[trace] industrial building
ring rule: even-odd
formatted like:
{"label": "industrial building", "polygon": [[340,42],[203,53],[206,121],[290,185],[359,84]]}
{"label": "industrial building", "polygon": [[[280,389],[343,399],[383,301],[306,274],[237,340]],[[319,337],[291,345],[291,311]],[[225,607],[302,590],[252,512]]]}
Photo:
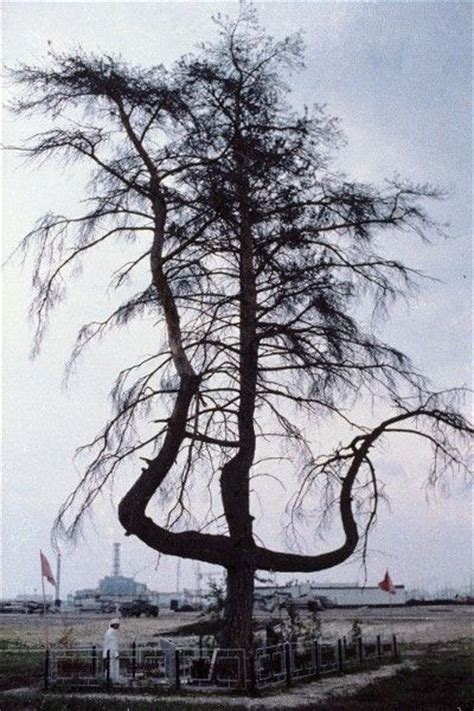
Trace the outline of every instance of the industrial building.
{"label": "industrial building", "polygon": [[407,596],[404,585],[395,585],[395,591],[392,595],[382,590],[377,586],[372,586],[362,587],[358,585],[343,585],[339,586],[318,586],[311,591],[318,595],[322,595],[327,597],[338,606],[353,607],[368,606],[406,605]]}
{"label": "industrial building", "polygon": [[[197,609],[206,604],[200,587],[202,576],[199,571],[197,578],[197,590],[180,589],[180,562],[178,560],[177,591],[169,592],[158,592],[149,589],[146,584],[137,582],[134,578],[123,575],[121,571],[120,558],[120,543],[113,543],[113,551],[112,570],[110,575],[103,577],[99,582],[96,588],[89,588],[78,590],[72,595],[68,596],[68,605],[83,611],[98,611],[136,600],[144,600],[153,605],[157,605],[162,609],[175,609],[180,608],[184,605]],[[218,573],[207,573],[206,577],[210,578]]]}
{"label": "industrial building", "polygon": [[316,585],[309,583],[296,584],[282,586],[272,586],[256,587],[255,592],[256,598],[268,605],[289,597],[296,601],[304,602],[319,597],[326,597],[337,606],[346,607],[376,606],[405,605],[407,600],[405,585],[395,585],[395,594],[388,594],[376,586],[362,586],[356,583],[352,584],[328,584]]}
{"label": "industrial building", "polygon": [[159,604],[158,599],[158,593],[149,590],[146,584],[137,582],[133,578],[122,575],[120,568],[120,543],[114,543],[113,556],[112,574],[100,580],[97,588],[88,588],[76,591],[67,601],[74,607],[84,610],[98,610],[102,607],[109,604],[128,602],[138,599],[142,599],[154,604]]}

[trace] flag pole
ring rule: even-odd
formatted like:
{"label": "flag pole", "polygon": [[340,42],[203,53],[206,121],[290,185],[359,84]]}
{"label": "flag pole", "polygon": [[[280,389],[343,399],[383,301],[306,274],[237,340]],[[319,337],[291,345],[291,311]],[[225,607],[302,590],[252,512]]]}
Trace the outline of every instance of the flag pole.
{"label": "flag pole", "polygon": [[391,633],[393,636],[393,617],[392,598],[392,593],[390,592],[386,593],[389,595],[390,615],[390,625]]}
{"label": "flag pole", "polygon": [[[43,607],[43,613],[45,624],[44,623],[45,635],[45,642],[46,650],[50,649],[49,648],[49,627],[47,615],[46,604],[46,600],[44,580],[43,570],[41,565],[41,581],[42,585]],[[40,550],[40,563],[41,561],[41,557],[42,553]]]}
{"label": "flag pole", "polygon": [[387,593],[389,597],[389,626],[393,636],[393,617],[392,598],[392,594],[396,594],[396,590],[390,577],[387,569],[383,580],[378,583],[379,588]]}

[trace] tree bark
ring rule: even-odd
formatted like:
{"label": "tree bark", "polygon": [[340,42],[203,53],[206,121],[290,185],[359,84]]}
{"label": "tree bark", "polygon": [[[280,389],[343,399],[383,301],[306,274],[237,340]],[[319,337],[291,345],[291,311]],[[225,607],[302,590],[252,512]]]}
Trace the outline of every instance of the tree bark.
{"label": "tree bark", "polygon": [[[234,148],[236,179],[238,188],[240,249],[239,253],[240,311],[240,361],[239,368],[240,394],[238,418],[239,442],[239,452],[223,467],[220,481],[222,500],[230,538],[237,553],[252,550],[255,546],[252,529],[253,519],[250,513],[250,496],[249,475],[254,461],[256,441],[255,430],[255,411],[258,356],[258,343],[256,337],[256,323],[257,299],[252,226],[249,207],[249,186],[246,147],[239,128],[235,135]],[[255,567],[243,563],[239,566],[227,566],[227,589],[224,620],[225,624],[224,647],[250,649],[252,642],[252,624],[254,579]],[[239,96],[236,103],[236,120],[240,121]]]}
{"label": "tree bark", "polygon": [[223,647],[250,650],[253,640],[252,627],[253,606],[254,598],[254,568],[247,566],[241,565],[227,568],[227,591],[224,612],[224,630],[221,642]]}

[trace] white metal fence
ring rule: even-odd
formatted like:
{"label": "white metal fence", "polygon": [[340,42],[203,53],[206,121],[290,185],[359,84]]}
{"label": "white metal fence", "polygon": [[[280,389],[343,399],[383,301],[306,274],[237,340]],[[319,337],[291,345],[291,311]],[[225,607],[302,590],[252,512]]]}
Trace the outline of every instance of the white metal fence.
{"label": "white metal fence", "polygon": [[241,649],[210,648],[201,646],[181,647],[168,640],[161,640],[160,647],[140,647],[136,645],[120,651],[119,666],[119,679],[112,679],[110,657],[103,658],[101,647],[65,649],[54,648],[46,652],[44,660],[44,677],[46,685],[111,687],[116,685],[131,688],[149,687],[233,690],[237,689],[248,690],[281,685],[289,686],[300,679],[316,678],[325,674],[361,668],[368,664],[384,661],[398,657],[397,641],[395,635],[390,639],[377,638],[372,640],[361,638],[348,642],[344,638],[332,643],[308,640],[257,648],[250,655]]}

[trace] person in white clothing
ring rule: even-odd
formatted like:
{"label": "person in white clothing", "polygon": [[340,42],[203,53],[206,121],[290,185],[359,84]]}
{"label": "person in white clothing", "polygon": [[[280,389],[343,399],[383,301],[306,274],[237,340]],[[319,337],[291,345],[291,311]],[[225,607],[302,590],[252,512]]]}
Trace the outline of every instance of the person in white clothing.
{"label": "person in white clothing", "polygon": [[[113,684],[120,680],[119,651],[119,641],[118,630],[120,626],[120,621],[117,617],[111,620],[110,625],[104,637],[103,652],[103,657],[106,661],[108,651],[110,654],[110,680]],[[105,667],[105,674],[107,674],[107,670]]]}

